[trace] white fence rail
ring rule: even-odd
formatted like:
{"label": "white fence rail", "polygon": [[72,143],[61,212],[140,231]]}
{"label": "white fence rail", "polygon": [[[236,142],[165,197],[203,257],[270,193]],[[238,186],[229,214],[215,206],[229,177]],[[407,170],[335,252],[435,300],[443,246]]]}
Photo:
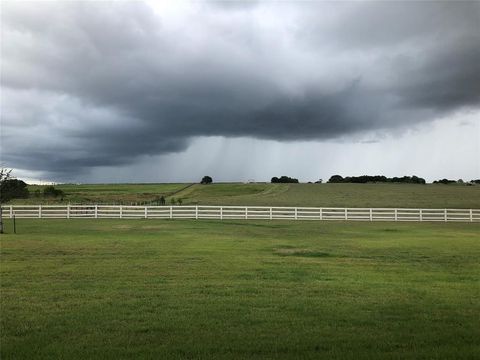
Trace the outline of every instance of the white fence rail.
{"label": "white fence rail", "polygon": [[480,222],[480,209],[418,209],[396,208],[332,208],[310,207],[272,207],[250,206],[135,206],[110,205],[8,205],[2,207],[4,218],[68,218],[119,218],[131,219],[135,218],[156,219],[254,219],[275,220],[279,219],[292,220],[339,220],[372,221],[407,221]]}

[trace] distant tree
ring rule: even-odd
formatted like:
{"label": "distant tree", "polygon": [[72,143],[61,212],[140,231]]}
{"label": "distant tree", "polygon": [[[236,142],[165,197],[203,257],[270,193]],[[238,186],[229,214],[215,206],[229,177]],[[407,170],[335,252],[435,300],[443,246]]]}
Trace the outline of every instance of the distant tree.
{"label": "distant tree", "polygon": [[388,178],[386,176],[380,175],[368,176],[370,175],[354,176],[348,176],[344,178],[339,175],[334,175],[329,179],[328,183],[391,183],[403,183],[422,184],[426,183],[425,179],[414,176],[408,176]]}
{"label": "distant tree", "polygon": [[176,200],[173,196],[170,201],[171,203],[171,205],[175,205],[176,204]]}
{"label": "distant tree", "polygon": [[328,183],[340,183],[344,181],[343,177],[339,175],[333,175],[333,177],[332,175],[328,181]]}
{"label": "distant tree", "polygon": [[463,179],[458,179],[457,182],[459,184],[464,184],[464,183]]}
{"label": "distant tree", "polygon": [[201,184],[211,184],[213,181],[212,177],[208,176],[204,176],[201,181]]}
{"label": "distant tree", "polygon": [[470,181],[470,183],[475,184],[480,184],[480,179],[474,179]]}
{"label": "distant tree", "polygon": [[433,183],[436,184],[443,184],[447,185],[456,183],[456,181],[454,180],[450,180],[445,178],[443,179],[434,181]]}
{"label": "distant tree", "polygon": [[317,184],[322,184],[323,183],[323,179],[318,179],[318,180],[314,182]]}
{"label": "distant tree", "polygon": [[180,205],[181,206],[183,202],[183,201],[180,197],[177,201],[178,205]]}
{"label": "distant tree", "polygon": [[162,195],[160,199],[160,203],[161,205],[165,205],[166,201],[164,196]]}
{"label": "distant tree", "polygon": [[271,180],[272,183],[297,183],[299,182],[298,179],[289,177],[287,176],[281,176],[280,178],[274,177]]}

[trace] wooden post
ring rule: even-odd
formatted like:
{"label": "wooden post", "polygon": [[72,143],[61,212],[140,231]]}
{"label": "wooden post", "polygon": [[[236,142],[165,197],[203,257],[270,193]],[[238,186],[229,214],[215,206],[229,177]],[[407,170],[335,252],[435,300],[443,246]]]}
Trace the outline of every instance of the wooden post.
{"label": "wooden post", "polygon": [[373,221],[373,209],[371,208],[370,207],[369,212],[370,221]]}
{"label": "wooden post", "polygon": [[38,217],[41,218],[42,216],[42,205],[39,205],[38,212]]}
{"label": "wooden post", "polygon": [[198,205],[196,205],[195,208],[195,219],[199,220],[198,219]]}
{"label": "wooden post", "polygon": [[345,208],[344,212],[344,216],[345,220],[348,220],[347,208]]}
{"label": "wooden post", "polygon": [[297,220],[298,218],[298,210],[296,206],[294,209],[294,219]]}
{"label": "wooden post", "polygon": [[70,204],[68,204],[67,207],[67,219],[70,219]]}
{"label": "wooden post", "polygon": [[13,216],[13,205],[10,205],[10,210],[9,208],[10,212],[10,218],[14,217]]}
{"label": "wooden post", "polygon": [[323,220],[323,208],[320,208],[319,213],[320,220]]}
{"label": "wooden post", "polygon": [[146,220],[148,217],[148,213],[147,206],[145,206],[144,209],[144,216]]}
{"label": "wooden post", "polygon": [[124,206],[120,205],[119,210],[119,216],[121,220],[123,216],[123,207]]}
{"label": "wooden post", "polygon": [[220,220],[223,220],[223,208],[221,205],[220,210]]}
{"label": "wooden post", "polygon": [[470,209],[470,222],[473,222],[473,211],[474,210]]}
{"label": "wooden post", "polygon": [[173,207],[171,204],[170,209],[170,219],[173,219]]}
{"label": "wooden post", "polygon": [[423,213],[422,209],[419,209],[419,214],[421,223],[423,220]]}
{"label": "wooden post", "polygon": [[394,210],[394,217],[395,221],[398,221],[398,210],[396,207]]}
{"label": "wooden post", "polygon": [[269,212],[270,220],[274,219],[273,218],[273,211],[272,207],[270,207]]}
{"label": "wooden post", "polygon": [[95,205],[94,212],[94,217],[97,218],[98,218],[98,205]]}
{"label": "wooden post", "polygon": [[447,209],[444,209],[444,221],[447,222]]}
{"label": "wooden post", "polygon": [[248,219],[248,207],[245,207],[245,219]]}

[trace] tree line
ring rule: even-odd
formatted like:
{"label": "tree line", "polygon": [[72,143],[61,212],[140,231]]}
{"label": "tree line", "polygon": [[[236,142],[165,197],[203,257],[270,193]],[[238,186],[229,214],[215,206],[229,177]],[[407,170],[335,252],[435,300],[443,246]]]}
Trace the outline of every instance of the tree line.
{"label": "tree line", "polygon": [[[415,175],[398,177],[388,177],[381,175],[376,175],[348,176],[344,177],[340,175],[332,175],[327,183],[393,183],[420,184],[426,184],[426,180]],[[465,183],[462,179],[456,180],[442,179],[433,181],[433,184],[463,184],[467,185],[480,184],[480,179],[475,179]],[[283,176],[279,177],[272,177],[271,183],[299,183],[298,179],[287,176]],[[317,184],[324,182],[320,179],[314,182]]]}
{"label": "tree line", "polygon": [[328,183],[372,183],[370,182],[378,183],[398,183],[421,184],[426,184],[425,179],[415,176],[416,175],[411,176],[395,177],[389,178],[385,176],[379,175],[371,176],[367,175],[357,176],[348,176],[344,178],[340,175],[333,175],[328,181]]}

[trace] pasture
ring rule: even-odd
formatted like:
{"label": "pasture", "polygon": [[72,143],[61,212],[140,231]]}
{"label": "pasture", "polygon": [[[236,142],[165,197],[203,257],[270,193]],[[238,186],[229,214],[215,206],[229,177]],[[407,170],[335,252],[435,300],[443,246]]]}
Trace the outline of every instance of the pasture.
{"label": "pasture", "polygon": [[41,193],[45,187],[40,185],[29,185],[28,189],[31,195],[29,199],[18,199],[13,201],[13,203],[23,204],[28,203],[34,204],[41,203],[103,203],[107,202],[111,204],[118,203],[146,202],[155,200],[162,196],[167,197],[189,186],[191,184],[169,183],[160,183],[158,184],[67,184],[55,185],[55,188],[62,190],[65,194],[63,201],[59,198],[48,198],[46,199],[35,196],[37,192]]}
{"label": "pasture", "polygon": [[[474,359],[480,352],[480,224],[471,223],[395,223],[169,220],[48,220],[22,219],[17,224],[18,235],[6,234],[1,237],[1,359],[74,358],[245,359],[344,359],[399,358],[436,359]],[[11,232],[11,221],[6,219],[6,231]]]}
{"label": "pasture", "polygon": [[[190,184],[105,184],[73,185],[69,184],[55,186],[65,192],[63,201],[59,198],[40,198],[32,196],[28,199],[15,199],[12,204],[49,204],[86,203],[121,204],[128,205],[136,203],[147,203],[153,201],[161,196],[165,196],[169,205],[172,198],[181,199],[184,205],[197,205],[290,206],[341,207],[440,208],[480,208],[480,186],[430,184],[426,185],[408,184],[277,184],[257,183],[253,184],[231,183],[219,183],[210,185]],[[32,185],[29,189],[32,195],[37,191],[42,192],[44,187]]]}

